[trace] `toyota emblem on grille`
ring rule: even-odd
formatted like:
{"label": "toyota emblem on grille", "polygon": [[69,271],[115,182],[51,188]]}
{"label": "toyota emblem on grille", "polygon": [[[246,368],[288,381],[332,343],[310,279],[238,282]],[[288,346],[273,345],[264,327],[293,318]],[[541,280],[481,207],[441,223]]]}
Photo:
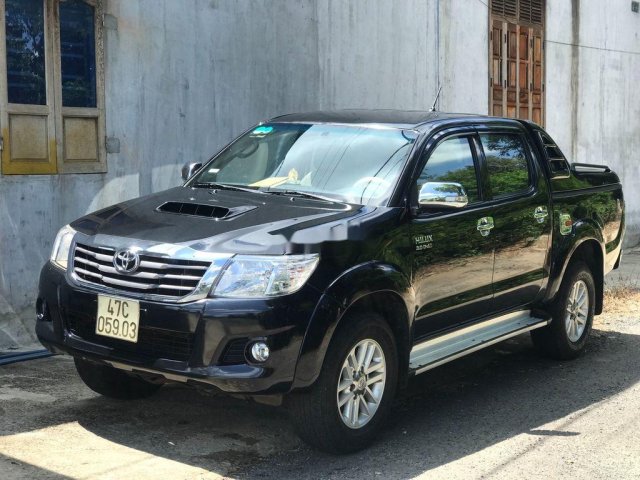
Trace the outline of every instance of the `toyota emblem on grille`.
{"label": "toyota emblem on grille", "polygon": [[140,259],[139,255],[134,251],[129,249],[117,251],[113,259],[113,263],[116,270],[121,273],[131,273],[135,272],[138,268],[140,263]]}

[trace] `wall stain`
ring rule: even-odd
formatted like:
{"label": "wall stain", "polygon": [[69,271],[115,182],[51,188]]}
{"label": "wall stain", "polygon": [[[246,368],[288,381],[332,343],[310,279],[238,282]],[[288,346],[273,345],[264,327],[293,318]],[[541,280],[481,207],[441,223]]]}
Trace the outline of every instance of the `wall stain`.
{"label": "wall stain", "polygon": [[580,0],[571,0],[572,29],[571,73],[571,151],[571,161],[579,161],[577,157],[578,139],[579,100],[580,80],[580,49],[579,45],[580,39]]}

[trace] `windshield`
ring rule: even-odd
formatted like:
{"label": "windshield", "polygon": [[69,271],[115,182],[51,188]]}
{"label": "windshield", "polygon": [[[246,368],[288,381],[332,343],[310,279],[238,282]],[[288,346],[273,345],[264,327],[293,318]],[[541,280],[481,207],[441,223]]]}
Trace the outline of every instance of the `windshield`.
{"label": "windshield", "polygon": [[295,192],[313,194],[351,203],[382,205],[388,200],[417,135],[415,132],[397,129],[339,125],[270,123],[259,126],[244,135],[222,152],[211,162],[187,185],[192,186],[214,183],[247,187],[272,193]]}

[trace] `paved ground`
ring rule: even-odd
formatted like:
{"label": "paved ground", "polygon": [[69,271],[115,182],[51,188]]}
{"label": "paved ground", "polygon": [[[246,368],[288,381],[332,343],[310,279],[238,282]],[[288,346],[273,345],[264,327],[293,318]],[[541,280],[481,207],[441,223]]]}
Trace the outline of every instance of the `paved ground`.
{"label": "paved ground", "polygon": [[242,479],[325,478],[640,478],[640,318],[640,253],[626,255],[624,268],[610,279],[606,314],[599,317],[585,357],[564,364],[541,359],[534,352],[526,335],[418,377],[396,404],[392,419],[379,442],[365,452],[343,457],[328,456],[309,449],[296,438],[283,411],[177,386],[163,388],[158,395],[146,401],[123,403],[95,396],[77,378],[71,361],[63,357],[27,362],[0,368],[0,477],[7,480],[20,478],[207,479],[223,476]]}

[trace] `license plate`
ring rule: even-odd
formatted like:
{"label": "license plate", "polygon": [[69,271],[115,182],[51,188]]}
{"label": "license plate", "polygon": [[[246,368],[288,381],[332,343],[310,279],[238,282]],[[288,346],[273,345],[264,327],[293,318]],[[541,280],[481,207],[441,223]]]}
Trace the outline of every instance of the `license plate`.
{"label": "license plate", "polygon": [[122,340],[134,343],[138,341],[139,320],[140,306],[138,301],[127,299],[98,295],[98,305],[95,334]]}

